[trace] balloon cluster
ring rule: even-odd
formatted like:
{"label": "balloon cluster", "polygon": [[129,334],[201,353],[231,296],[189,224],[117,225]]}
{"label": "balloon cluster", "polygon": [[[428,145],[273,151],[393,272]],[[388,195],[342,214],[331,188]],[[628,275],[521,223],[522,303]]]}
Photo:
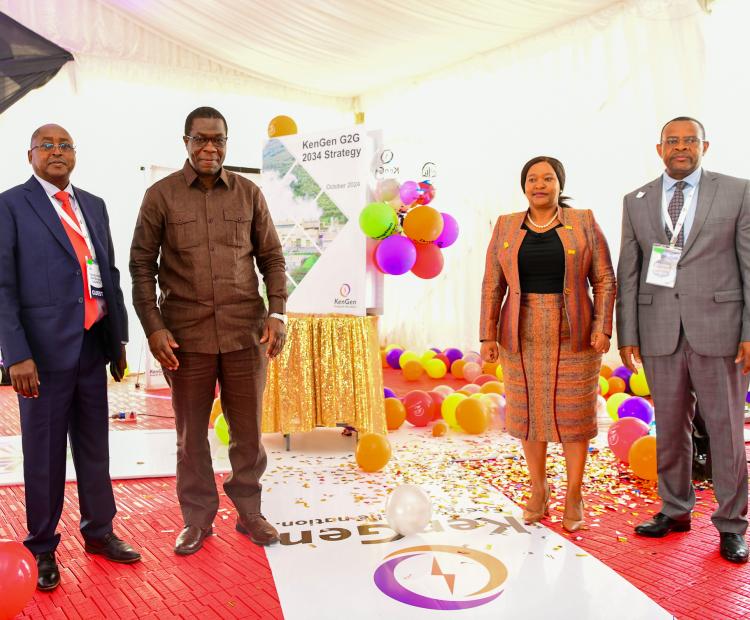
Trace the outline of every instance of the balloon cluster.
{"label": "balloon cluster", "polygon": [[459,230],[457,221],[449,214],[440,212],[428,205],[432,202],[435,196],[435,187],[428,181],[406,181],[400,185],[394,178],[380,181],[376,190],[377,201],[367,205],[360,214],[359,225],[364,234],[379,241],[374,251],[374,263],[384,274],[400,275],[410,271],[419,278],[430,279],[440,274],[445,263],[441,250],[453,244],[457,239]]}
{"label": "balloon cluster", "polygon": [[650,391],[643,369],[636,374],[623,366],[618,367],[613,370],[603,365],[599,379],[600,398],[599,403],[600,410],[604,409],[613,422],[608,431],[608,445],[615,455],[622,463],[630,466],[633,473],[638,477],[649,480],[657,480],[656,455],[656,438],[652,433],[654,421],[654,407],[649,398]]}
{"label": "balloon cluster", "polygon": [[440,377],[445,376],[447,366],[455,378],[462,379],[470,382],[456,390],[446,385],[441,385],[430,391],[412,390],[400,399],[390,387],[384,390],[387,429],[394,430],[400,428],[405,421],[415,427],[425,427],[432,423],[432,436],[443,436],[451,429],[471,434],[481,434],[491,427],[505,429],[505,401],[501,366],[493,364],[482,364],[478,353],[471,351],[464,355],[459,349],[451,348],[441,351],[432,349],[419,356],[415,352],[405,351],[400,347],[392,345],[380,352],[385,366],[401,367],[405,374],[413,368],[412,364],[425,365],[430,376],[440,378],[429,373],[439,363],[442,367]]}
{"label": "balloon cluster", "polygon": [[[432,348],[421,353],[405,349],[399,345],[390,345],[380,350],[382,368],[390,367],[396,370],[400,369],[407,380],[416,381],[426,373],[431,379],[441,379],[449,373],[456,379],[464,379],[471,383],[481,376],[486,380],[496,380],[503,382],[502,368],[497,364],[482,362],[478,353],[471,351],[464,354],[459,348],[448,348],[443,350]],[[488,379],[483,375],[490,375]]]}

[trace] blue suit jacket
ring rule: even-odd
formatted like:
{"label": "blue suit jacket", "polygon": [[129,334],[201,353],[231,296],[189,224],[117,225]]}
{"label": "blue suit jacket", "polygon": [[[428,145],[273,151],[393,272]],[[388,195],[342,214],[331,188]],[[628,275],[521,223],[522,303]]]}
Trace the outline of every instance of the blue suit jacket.
{"label": "blue suit jacket", "polygon": [[[32,176],[25,184],[14,187],[0,194],[0,348],[6,368],[31,357],[41,371],[65,370],[73,368],[78,361],[82,346],[84,313],[82,276],[75,252],[60,219],[40,183]],[[106,356],[110,360],[119,358],[120,343],[127,340],[127,316],[115,261],[107,211],[103,199],[74,187],[77,201],[86,221],[100,268],[108,313],[102,322],[104,337],[102,345]]]}

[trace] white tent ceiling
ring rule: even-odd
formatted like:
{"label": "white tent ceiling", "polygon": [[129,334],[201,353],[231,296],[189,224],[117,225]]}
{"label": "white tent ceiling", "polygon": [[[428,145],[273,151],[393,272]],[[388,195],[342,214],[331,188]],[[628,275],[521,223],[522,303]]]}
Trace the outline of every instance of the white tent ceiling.
{"label": "white tent ceiling", "polygon": [[387,86],[395,81],[419,76],[523,39],[618,3],[613,0],[151,0],[99,0],[150,30],[219,63],[266,81],[327,96],[352,97]]}

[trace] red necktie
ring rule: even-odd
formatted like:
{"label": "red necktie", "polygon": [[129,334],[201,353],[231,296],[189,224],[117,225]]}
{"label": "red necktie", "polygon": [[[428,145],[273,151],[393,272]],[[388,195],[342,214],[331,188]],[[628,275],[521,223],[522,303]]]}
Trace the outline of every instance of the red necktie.
{"label": "red necktie", "polygon": [[[84,238],[63,219],[60,219],[75,251],[79,264],[82,277],[84,294],[84,327],[87,331],[95,322],[99,314],[97,301],[90,296],[86,274],[87,272],[86,257],[90,255],[90,252]],[[59,191],[53,196],[61,202],[63,211],[70,217],[73,222],[78,221],[71,207],[68,193],[64,191]]]}

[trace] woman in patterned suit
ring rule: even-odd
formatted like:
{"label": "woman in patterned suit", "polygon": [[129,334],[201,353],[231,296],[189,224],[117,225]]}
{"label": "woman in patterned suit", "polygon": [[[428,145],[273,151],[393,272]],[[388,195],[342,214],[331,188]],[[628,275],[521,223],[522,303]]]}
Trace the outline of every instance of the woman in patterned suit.
{"label": "woman in patterned suit", "polygon": [[[526,523],[539,522],[548,512],[550,493],[546,477],[547,442],[561,442],[566,461],[567,487],[563,527],[574,532],[583,525],[582,479],[589,442],[596,434],[597,389],[602,354],[609,350],[616,285],[608,245],[590,210],[569,209],[561,192],[565,184],[565,170],[556,158],[543,156],[532,159],[523,168],[520,181],[529,203],[527,211],[499,216],[488,248],[482,290],[480,330],[481,356],[485,361],[502,363],[507,399],[506,413],[508,432],[522,441],[531,483],[531,495],[523,512]],[[589,285],[593,290],[593,301],[589,293]]]}

